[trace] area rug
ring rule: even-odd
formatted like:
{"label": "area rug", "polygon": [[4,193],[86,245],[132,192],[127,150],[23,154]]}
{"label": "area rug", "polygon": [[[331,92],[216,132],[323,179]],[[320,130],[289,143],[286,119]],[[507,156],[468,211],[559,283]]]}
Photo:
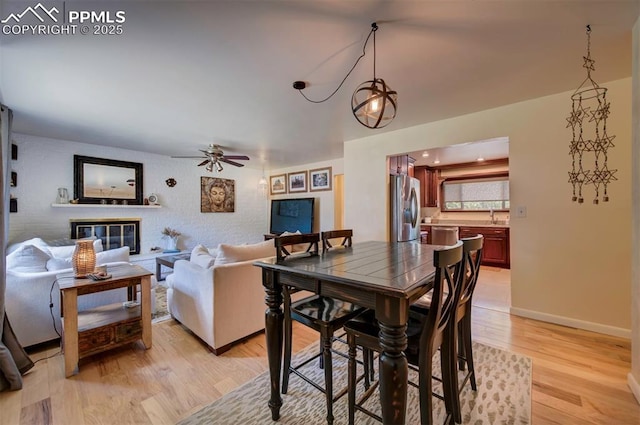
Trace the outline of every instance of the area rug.
{"label": "area rug", "polygon": [[[461,395],[461,409],[464,424],[529,424],[531,420],[531,358],[474,342],[474,356],[477,378],[477,392],[472,391],[468,382]],[[306,425],[326,423],[326,407],[324,395],[292,373],[288,393],[283,396],[283,404],[279,421],[272,421],[267,403],[270,395],[269,373],[265,372],[251,381],[226,395],[179,423],[181,425],[228,424],[259,425],[266,424]],[[407,424],[420,424],[418,390],[409,385],[408,397]],[[346,359],[334,354],[334,388],[335,394],[346,385]],[[347,424],[347,397],[343,396],[334,405],[334,425]],[[308,376],[312,376],[315,382],[324,387],[323,371],[317,367],[318,363],[314,359],[301,370]],[[434,399],[434,423],[443,423],[446,415],[444,402]],[[311,356],[318,347],[317,343],[309,346],[295,357],[293,364],[298,364]],[[378,393],[373,395],[367,402],[368,409],[380,414]],[[360,412],[356,412],[356,424],[377,424],[378,422]],[[439,359],[434,359],[435,375],[439,374]],[[410,372],[410,379],[417,381],[414,371]],[[358,386],[358,392],[363,391],[362,381]],[[436,390],[441,394],[441,387],[434,385]],[[347,347],[339,343],[333,343],[342,345],[341,351]]]}
{"label": "area rug", "polygon": [[167,305],[166,293],[167,289],[165,286],[159,285],[155,289],[156,302],[155,307],[155,313],[152,314],[152,322],[155,323],[162,321],[167,320],[171,317],[168,312]]}

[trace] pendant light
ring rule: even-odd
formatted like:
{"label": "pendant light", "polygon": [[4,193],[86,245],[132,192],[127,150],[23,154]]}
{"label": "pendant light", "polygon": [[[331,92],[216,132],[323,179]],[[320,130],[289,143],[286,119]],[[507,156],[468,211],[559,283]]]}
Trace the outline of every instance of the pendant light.
{"label": "pendant light", "polygon": [[382,78],[377,78],[376,73],[376,36],[375,34],[378,29],[377,23],[371,23],[371,30],[363,46],[362,54],[357,59],[352,67],[335,90],[328,96],[321,100],[313,100],[308,97],[301,91],[307,87],[307,83],[303,81],[294,81],[293,88],[299,91],[302,96],[308,101],[314,103],[322,103],[330,99],[342,86],[348,77],[366,53],[366,47],[370,37],[373,35],[374,50],[373,69],[373,79],[363,83],[353,92],[351,103],[352,111],[356,119],[363,125],[372,129],[382,128],[386,126],[395,118],[397,110],[397,92],[391,89]]}
{"label": "pendant light", "polygon": [[397,92],[390,89],[382,78],[376,78],[376,34],[378,27],[375,21],[372,25],[374,52],[373,65],[373,79],[362,83],[355,91],[352,96],[352,111],[357,120],[363,125],[369,128],[382,128],[389,124],[396,116],[397,104]]}

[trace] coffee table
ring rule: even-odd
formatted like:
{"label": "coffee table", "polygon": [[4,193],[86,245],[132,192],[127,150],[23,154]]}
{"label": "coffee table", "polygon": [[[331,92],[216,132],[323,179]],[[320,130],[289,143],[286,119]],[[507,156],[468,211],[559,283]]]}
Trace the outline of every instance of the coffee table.
{"label": "coffee table", "polygon": [[187,252],[183,252],[181,253],[173,254],[169,255],[156,257],[156,277],[157,281],[164,280],[161,275],[161,267],[164,266],[173,269],[174,265],[176,261],[185,259],[189,259],[191,253]]}
{"label": "coffee table", "polygon": [[[61,274],[57,276],[60,290],[63,321],[63,340],[65,367],[65,376],[69,377],[78,372],[78,359],[136,341],[141,339],[146,349],[151,348],[152,342],[151,317],[151,295],[150,272],[140,266],[128,265],[109,267],[108,272],[112,276],[108,279],[97,281],[86,278],[75,278],[72,273]],[[78,312],[77,305],[78,296],[125,287],[128,288],[130,306],[117,303]],[[140,286],[141,298],[140,302],[135,302],[136,287]]]}

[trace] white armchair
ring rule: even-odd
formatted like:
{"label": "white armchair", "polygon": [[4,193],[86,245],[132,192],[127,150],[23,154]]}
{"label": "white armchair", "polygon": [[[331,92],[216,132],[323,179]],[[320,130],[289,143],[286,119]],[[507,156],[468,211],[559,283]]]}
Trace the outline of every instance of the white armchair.
{"label": "white armchair", "polygon": [[228,264],[215,265],[209,268],[204,268],[187,260],[180,260],[175,263],[173,273],[167,277],[167,303],[170,314],[205,342],[217,356],[228,350],[232,344],[264,329],[265,323],[265,293],[262,283],[261,269],[252,265],[255,260],[251,260]]}

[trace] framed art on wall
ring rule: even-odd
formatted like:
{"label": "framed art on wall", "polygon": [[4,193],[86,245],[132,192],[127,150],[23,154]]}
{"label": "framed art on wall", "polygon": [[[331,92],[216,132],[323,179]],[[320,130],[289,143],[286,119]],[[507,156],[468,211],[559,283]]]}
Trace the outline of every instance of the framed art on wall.
{"label": "framed art on wall", "polygon": [[288,192],[290,193],[303,192],[307,192],[308,188],[307,187],[307,171],[302,171],[300,172],[288,173],[287,178],[288,176]]}
{"label": "framed art on wall", "polygon": [[310,191],[324,191],[332,189],[332,167],[326,167],[324,168],[309,170]]}
{"label": "framed art on wall", "polygon": [[207,177],[201,176],[201,213],[218,212],[235,212],[235,180]]}
{"label": "framed art on wall", "polygon": [[270,176],[270,195],[284,194],[288,193],[287,192],[287,180],[285,174]]}

